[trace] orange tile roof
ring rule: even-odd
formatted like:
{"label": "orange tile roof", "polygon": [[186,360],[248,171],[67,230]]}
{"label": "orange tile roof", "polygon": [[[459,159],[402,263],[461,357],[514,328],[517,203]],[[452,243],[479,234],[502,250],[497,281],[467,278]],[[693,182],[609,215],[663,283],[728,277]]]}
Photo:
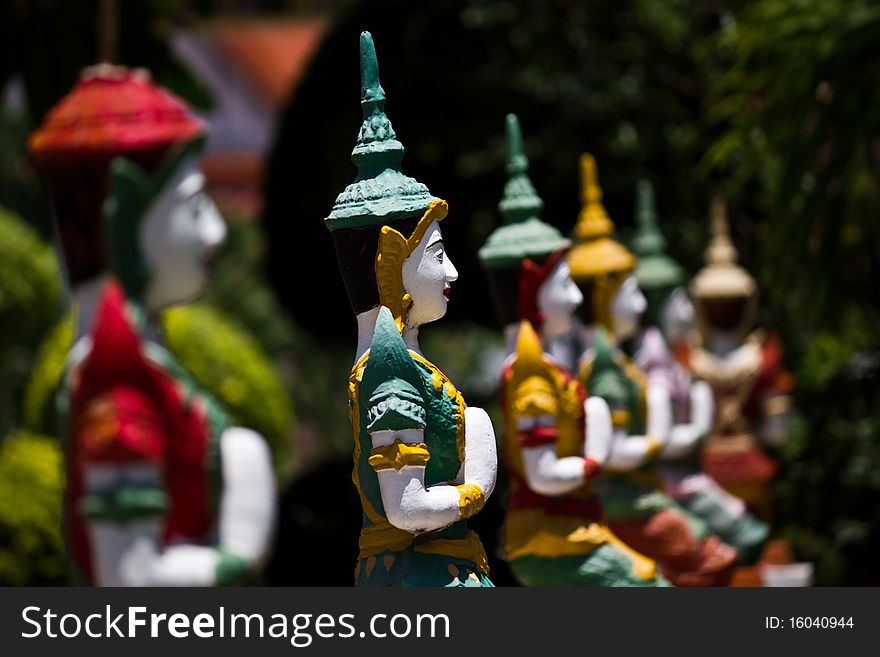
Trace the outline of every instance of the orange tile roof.
{"label": "orange tile roof", "polygon": [[224,22],[213,23],[207,30],[221,51],[241,69],[272,109],[277,109],[286,102],[307,69],[309,62],[323,40],[330,23],[327,17],[314,18]]}

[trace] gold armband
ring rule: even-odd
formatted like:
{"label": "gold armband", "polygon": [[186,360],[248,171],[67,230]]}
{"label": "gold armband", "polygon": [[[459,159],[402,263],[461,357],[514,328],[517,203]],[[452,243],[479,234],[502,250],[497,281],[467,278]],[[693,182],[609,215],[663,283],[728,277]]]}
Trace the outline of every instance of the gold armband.
{"label": "gold armband", "polygon": [[372,448],[368,463],[377,471],[393,468],[398,471],[407,465],[425,467],[429,459],[430,455],[425,443],[405,443],[397,439],[390,445]]}
{"label": "gold armband", "polygon": [[631,419],[631,415],[630,411],[623,409],[615,409],[611,411],[612,426],[617,429],[624,429],[629,426]]}
{"label": "gold armband", "polygon": [[460,514],[462,519],[469,518],[478,512],[485,505],[485,496],[483,491],[480,486],[471,483],[467,483],[456,486],[460,495],[459,504]]}
{"label": "gold armband", "polygon": [[658,438],[654,436],[647,436],[648,441],[648,445],[646,455],[648,459],[653,459],[657,457],[662,450],[663,446],[663,442]]}

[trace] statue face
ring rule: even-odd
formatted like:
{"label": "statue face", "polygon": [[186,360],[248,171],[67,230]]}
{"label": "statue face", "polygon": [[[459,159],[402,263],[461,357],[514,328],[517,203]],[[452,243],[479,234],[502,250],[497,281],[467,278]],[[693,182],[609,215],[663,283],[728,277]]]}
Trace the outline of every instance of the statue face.
{"label": "statue face", "polygon": [[204,177],[198,168],[195,157],[184,162],[149,208],[140,228],[141,247],[150,272],[144,300],[148,310],[156,311],[171,305],[191,300],[201,295],[208,280],[208,265],[216,249],[226,238],[226,226],[213,202],[204,190]]}
{"label": "statue face", "polygon": [[544,318],[544,322],[541,330],[546,339],[563,335],[569,331],[572,325],[572,318],[577,308],[583,301],[583,295],[571,277],[569,266],[566,260],[562,259],[556,266],[550,276],[543,282],[538,292],[538,307]]}
{"label": "statue face", "polygon": [[671,293],[663,305],[660,318],[662,331],[670,344],[682,340],[693,325],[695,312],[694,307],[687,293],[683,287],[677,287]]}
{"label": "statue face", "polygon": [[407,326],[416,327],[440,319],[446,312],[452,282],[457,279],[458,273],[445,251],[441,233],[438,222],[434,221],[428,228],[423,239],[412,254],[404,261],[402,274],[404,289],[413,299],[406,321]]}
{"label": "statue face", "polygon": [[640,317],[647,307],[647,302],[637,283],[635,276],[630,275],[623,281],[612,302],[611,312],[614,320],[614,327],[617,338],[623,340],[632,337],[638,330]]}

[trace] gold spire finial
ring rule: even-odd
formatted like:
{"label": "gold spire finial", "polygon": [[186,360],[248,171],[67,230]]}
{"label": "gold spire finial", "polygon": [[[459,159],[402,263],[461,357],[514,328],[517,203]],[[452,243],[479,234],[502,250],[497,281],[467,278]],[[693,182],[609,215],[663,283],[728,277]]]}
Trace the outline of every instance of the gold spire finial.
{"label": "gold spire finial", "polygon": [[721,198],[716,196],[712,199],[711,212],[711,221],[712,239],[706,253],[706,261],[710,264],[733,264],[737,262],[738,254],[731,240],[728,220],[726,203]]}
{"label": "gold spire finial", "polygon": [[581,190],[582,207],[575,230],[575,236],[578,241],[585,241],[613,234],[614,226],[602,203],[602,190],[598,182],[597,168],[594,157],[588,153],[583,153],[580,158]]}
{"label": "gold spire finial", "polygon": [[695,299],[749,297],[755,294],[757,287],[754,278],[743,268],[737,264],[738,254],[731,240],[726,205],[722,199],[715,197],[712,201],[710,213],[711,229],[711,241],[705,253],[706,265],[693,279],[690,286],[691,296]]}

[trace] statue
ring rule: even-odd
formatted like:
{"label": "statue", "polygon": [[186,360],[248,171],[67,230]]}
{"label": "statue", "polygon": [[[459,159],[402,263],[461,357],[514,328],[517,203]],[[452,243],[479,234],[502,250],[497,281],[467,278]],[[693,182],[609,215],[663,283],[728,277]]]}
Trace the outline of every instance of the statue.
{"label": "statue", "polygon": [[78,86],[52,112],[30,143],[32,153],[49,177],[69,276],[79,295],[78,339],[69,356],[60,402],[67,443],[67,486],[65,507],[69,546],[77,579],[100,586],[209,586],[249,582],[267,555],[274,524],[274,474],[269,451],[258,433],[231,425],[223,409],[162,345],[156,316],[163,308],[198,297],[207,281],[207,265],[213,250],[225,239],[225,224],[204,189],[196,158],[203,144],[202,127],[182,101],[154,85],[146,72],[104,65],[86,70]]}
{"label": "statue", "polygon": [[724,203],[716,198],[712,206],[712,240],[706,252],[707,265],[691,280],[690,291],[695,304],[697,328],[694,344],[680,348],[681,358],[693,376],[707,382],[714,392],[716,411],[715,422],[702,450],[701,459],[703,470],[727,490],[743,500],[762,518],[771,519],[771,504],[768,486],[776,471],[776,464],[761,445],[778,446],[787,440],[793,379],[782,364],[782,347],[777,337],[769,331],[753,328],[757,303],[757,286],[753,277],[737,263],[737,252],[731,242]]}
{"label": "statue", "polygon": [[349,381],[349,414],[354,436],[354,479],[364,511],[355,578],[357,586],[490,586],[487,559],[479,537],[467,528],[467,518],[478,512],[494,489],[497,466],[494,430],[484,410],[467,406],[452,382],[422,354],[418,339],[420,326],[443,317],[457,272],[445,251],[440,225],[447,213],[447,203],[432,196],[425,185],[401,173],[400,166],[404,151],[384,111],[385,100],[371,34],[363,32],[360,39],[363,123],[351,159],[358,168],[358,178],[341,193],[325,223],[332,235],[339,265],[358,327],[356,357]]}
{"label": "statue", "polygon": [[768,535],[768,527],[749,513],[741,500],[727,492],[699,467],[699,446],[713,426],[713,396],[707,382],[693,379],[675,359],[670,345],[681,349],[693,324],[694,310],[684,286],[684,273],[681,267],[664,252],[665,240],[658,227],[652,187],[648,181],[639,181],[637,193],[636,216],[638,227],[633,240],[634,250],[639,259],[634,274],[647,299],[647,309],[642,318],[642,328],[636,339],[634,362],[645,373],[648,383],[664,387],[670,396],[673,426],[657,467],[665,492],[690,512],[704,521],[711,532],[736,549],[739,563],[753,563],[758,557],[762,546]]}
{"label": "statue", "polygon": [[699,524],[664,492],[655,467],[656,459],[671,446],[672,420],[670,397],[665,387],[646,380],[644,374],[627,359],[617,343],[634,336],[646,304],[633,272],[637,262],[635,256],[612,238],[614,227],[603,206],[593,156],[583,154],[581,161],[583,206],[575,231],[577,243],[567,256],[572,275],[587,300],[581,308],[582,325],[578,328],[579,340],[584,349],[578,368],[578,378],[590,393],[605,399],[611,410],[614,437],[604,473],[593,484],[601,500],[609,526],[626,544],[657,561],[663,573],[676,585],[725,585],[729,579],[737,552],[717,537],[695,530]]}
{"label": "statue", "polygon": [[491,234],[479,252],[490,284],[490,293],[507,338],[509,355],[500,380],[500,399],[505,418],[504,452],[510,478],[504,536],[504,554],[520,584],[534,586],[649,586],[667,583],[656,573],[656,563],[626,547],[603,523],[601,505],[591,491],[590,483],[600,473],[607,457],[611,435],[610,413],[604,400],[594,397],[588,399],[583,388],[560,362],[545,352],[536,328],[548,342],[570,330],[574,311],[583,297],[571,278],[565,257],[572,243],[539,217],[543,204],[527,175],[528,162],[523,152],[518,118],[511,114],[507,116],[508,179],[499,208],[504,223]]}

